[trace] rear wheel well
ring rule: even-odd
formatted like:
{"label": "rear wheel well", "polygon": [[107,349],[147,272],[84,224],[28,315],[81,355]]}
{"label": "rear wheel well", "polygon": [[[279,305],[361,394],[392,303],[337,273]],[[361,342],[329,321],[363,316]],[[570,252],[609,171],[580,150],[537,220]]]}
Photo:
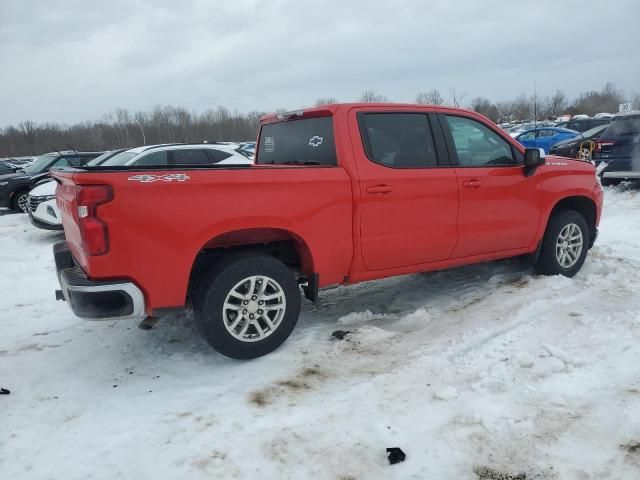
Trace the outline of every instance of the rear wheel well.
{"label": "rear wheel well", "polygon": [[594,202],[590,198],[582,196],[573,196],[571,197],[567,197],[559,201],[554,207],[550,214],[549,219],[562,211],[573,210],[583,215],[587,223],[591,240],[593,240],[595,235],[597,210]]}
{"label": "rear wheel well", "polygon": [[247,229],[223,234],[208,241],[197,254],[194,261],[190,277],[190,289],[196,284],[203,274],[210,270],[217,263],[232,254],[253,253],[261,253],[274,257],[293,270],[299,282],[304,282],[312,278],[314,270],[310,251],[304,242],[294,234],[285,230],[277,229]]}

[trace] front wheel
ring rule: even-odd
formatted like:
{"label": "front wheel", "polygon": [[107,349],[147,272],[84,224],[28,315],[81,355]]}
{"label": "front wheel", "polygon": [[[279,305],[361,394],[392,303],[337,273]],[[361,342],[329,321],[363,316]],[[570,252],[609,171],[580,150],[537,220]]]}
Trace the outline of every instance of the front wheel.
{"label": "front wheel", "polygon": [[262,356],[278,348],[290,335],[297,322],[300,310],[300,290],[293,273],[288,267],[274,257],[261,254],[236,254],[221,261],[199,280],[193,294],[194,317],[198,330],[212,347],[225,356],[238,359],[248,359]]}
{"label": "front wheel", "polygon": [[11,203],[11,207],[13,210],[20,211],[27,214],[28,208],[29,198],[29,194],[26,190],[15,194],[13,198]]}
{"label": "front wheel", "polygon": [[560,274],[571,278],[581,269],[586,257],[590,240],[590,235],[586,220],[579,212],[571,210],[566,210],[551,217],[544,236],[541,252],[535,267],[538,273],[549,275]]}

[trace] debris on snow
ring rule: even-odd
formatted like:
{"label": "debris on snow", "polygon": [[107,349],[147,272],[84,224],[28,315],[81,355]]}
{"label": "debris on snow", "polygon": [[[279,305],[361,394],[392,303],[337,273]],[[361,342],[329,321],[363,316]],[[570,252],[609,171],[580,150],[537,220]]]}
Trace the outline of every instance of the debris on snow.
{"label": "debris on snow", "polygon": [[512,474],[505,473],[487,466],[476,466],[472,468],[474,472],[480,479],[487,480],[526,480],[527,477],[526,473]]}
{"label": "debris on snow", "polygon": [[11,394],[9,390],[4,388],[0,388],[0,394],[5,395]]}
{"label": "debris on snow", "polygon": [[351,331],[337,330],[332,333],[332,337],[337,339],[339,340],[343,340],[347,335],[352,333]]}
{"label": "debris on snow", "polygon": [[406,454],[398,447],[391,447],[386,449],[387,453],[388,460],[391,465],[402,462],[406,459]]}

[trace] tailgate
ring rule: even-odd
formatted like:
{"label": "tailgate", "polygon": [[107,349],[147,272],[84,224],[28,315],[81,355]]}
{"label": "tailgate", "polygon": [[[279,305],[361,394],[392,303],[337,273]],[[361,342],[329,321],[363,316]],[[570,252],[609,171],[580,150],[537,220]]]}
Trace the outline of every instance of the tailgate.
{"label": "tailgate", "polygon": [[81,236],[78,224],[76,200],[76,186],[74,180],[74,172],[53,171],[52,176],[58,183],[56,190],[56,202],[60,210],[66,239],[68,243],[74,258],[79,259],[82,257],[82,247]]}

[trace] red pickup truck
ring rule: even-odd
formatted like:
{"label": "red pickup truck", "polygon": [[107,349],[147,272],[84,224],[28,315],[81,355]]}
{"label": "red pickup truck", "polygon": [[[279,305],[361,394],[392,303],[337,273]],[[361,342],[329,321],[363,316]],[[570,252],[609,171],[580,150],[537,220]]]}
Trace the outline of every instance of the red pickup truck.
{"label": "red pickup truck", "polygon": [[157,316],[171,309],[193,308],[195,321],[206,340],[221,353],[234,358],[253,358],[269,353],[285,341],[296,324],[300,309],[300,288],[312,302],[321,288],[526,255],[541,274],[575,275],[596,238],[603,197],[592,163],[544,155],[537,149],[525,149],[481,115],[471,111],[443,107],[400,104],[339,104],[268,116],[261,120],[255,166],[158,166],[65,168],[53,170],[66,241],[55,245],[54,252],[61,288],[57,293],[79,317],[103,319]]}

